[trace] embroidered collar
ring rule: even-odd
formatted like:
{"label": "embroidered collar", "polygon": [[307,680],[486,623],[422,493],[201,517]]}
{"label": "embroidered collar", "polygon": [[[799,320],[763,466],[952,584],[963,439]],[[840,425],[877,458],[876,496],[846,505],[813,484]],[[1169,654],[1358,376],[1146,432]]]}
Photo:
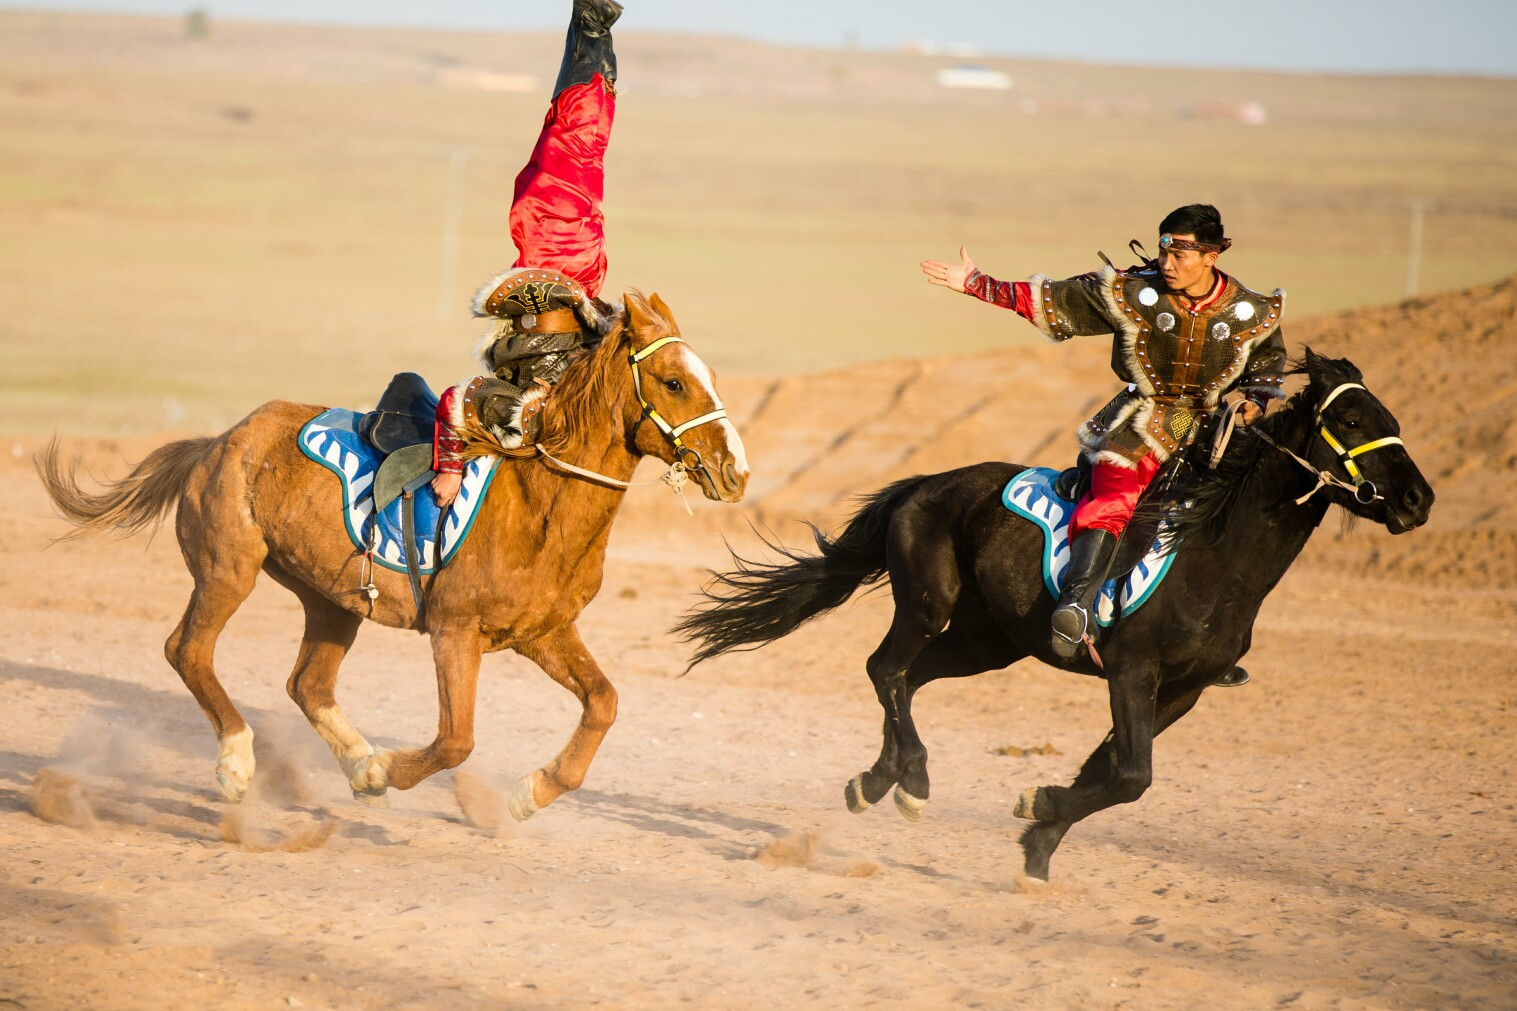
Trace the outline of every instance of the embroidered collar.
{"label": "embroidered collar", "polygon": [[1229,278],[1225,273],[1214,268],[1215,282],[1210,292],[1199,300],[1192,303],[1191,297],[1182,293],[1174,293],[1173,300],[1193,315],[1198,315],[1211,308],[1220,301],[1228,286]]}

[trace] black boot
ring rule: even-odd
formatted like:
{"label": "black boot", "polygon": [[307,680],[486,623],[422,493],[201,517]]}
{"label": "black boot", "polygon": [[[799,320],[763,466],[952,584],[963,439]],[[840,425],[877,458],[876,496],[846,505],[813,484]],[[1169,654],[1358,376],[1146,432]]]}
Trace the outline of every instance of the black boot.
{"label": "black boot", "polygon": [[610,30],[623,11],[623,6],[615,0],[575,0],[559,76],[553,92],[554,99],[570,86],[591,81],[596,73],[601,73],[608,86],[613,85],[616,77],[616,61]]}
{"label": "black boot", "polygon": [[1059,603],[1052,615],[1052,648],[1055,655],[1062,660],[1073,659],[1084,637],[1093,632],[1093,605],[1103,583],[1114,555],[1117,539],[1112,533],[1099,529],[1092,529],[1081,533],[1074,541]]}

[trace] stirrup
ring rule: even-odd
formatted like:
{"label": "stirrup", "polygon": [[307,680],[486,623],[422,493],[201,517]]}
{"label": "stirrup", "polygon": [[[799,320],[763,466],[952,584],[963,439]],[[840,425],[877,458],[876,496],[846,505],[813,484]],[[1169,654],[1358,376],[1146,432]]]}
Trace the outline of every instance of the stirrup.
{"label": "stirrup", "polygon": [[[1091,618],[1086,608],[1076,601],[1058,606],[1053,613],[1051,621],[1052,638],[1051,643],[1053,652],[1061,659],[1071,659],[1076,655],[1081,644],[1087,640]],[[1070,622],[1060,620],[1072,615],[1079,619],[1079,628],[1070,628]]]}
{"label": "stirrup", "polygon": [[1238,666],[1234,666],[1230,671],[1218,676],[1211,681],[1212,686],[1227,687],[1238,687],[1247,684],[1250,680],[1250,675],[1246,670]]}

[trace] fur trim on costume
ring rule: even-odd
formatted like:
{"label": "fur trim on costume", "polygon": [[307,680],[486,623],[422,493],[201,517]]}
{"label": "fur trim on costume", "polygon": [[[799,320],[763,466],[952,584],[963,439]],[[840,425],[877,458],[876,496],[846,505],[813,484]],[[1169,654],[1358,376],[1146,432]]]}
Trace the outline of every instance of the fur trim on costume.
{"label": "fur trim on costume", "polygon": [[473,356],[480,364],[484,374],[493,374],[492,352],[497,342],[510,335],[510,323],[506,320],[497,320],[495,324],[478,339],[473,348]]}
{"label": "fur trim on costume", "polygon": [[1053,341],[1061,342],[1069,338],[1065,335],[1060,334],[1048,324],[1044,310],[1043,293],[1043,286],[1049,279],[1047,275],[1034,274],[1027,280],[1030,287],[1030,296],[1033,303],[1033,316],[1031,322],[1044,336]]}
{"label": "fur trim on costume", "polygon": [[1154,454],[1160,462],[1167,460],[1170,454],[1167,448],[1149,433],[1149,425],[1154,414],[1155,403],[1152,399],[1137,400],[1130,424],[1131,429]]}
{"label": "fur trim on costume", "polygon": [[523,414],[528,405],[536,403],[546,398],[551,392],[548,388],[535,384],[527,389],[511,408],[508,415],[508,424],[503,428],[492,425],[492,431],[507,449],[513,449],[522,445],[526,437],[522,420]]}
{"label": "fur trim on costume", "polygon": [[[465,423],[464,401],[466,391],[473,379],[467,379],[445,391],[443,398],[446,402],[447,410],[446,424],[456,432],[462,429]],[[453,393],[452,398],[448,397],[448,393]]]}
{"label": "fur trim on costume", "polygon": [[[607,337],[614,325],[614,317],[603,311],[595,298],[587,297],[582,303],[575,307],[576,315],[588,333],[602,338]],[[607,304],[607,310],[614,307]]]}
{"label": "fur trim on costume", "polygon": [[510,269],[495,276],[476,292],[471,303],[472,313],[477,317],[487,317],[491,315],[485,311],[488,299],[504,281],[522,271],[532,269],[527,267],[520,267]]}
{"label": "fur trim on costume", "polygon": [[1110,321],[1117,321],[1116,338],[1120,343],[1122,358],[1128,372],[1127,378],[1144,397],[1153,397],[1156,391],[1148,378],[1136,352],[1136,341],[1139,334],[1139,325],[1132,321],[1115,298],[1116,288],[1126,276],[1109,265],[1104,265],[1099,273],[1103,303]]}
{"label": "fur trim on costume", "polygon": [[[1207,409],[1214,409],[1221,399],[1222,395],[1238,381],[1246,368],[1253,351],[1259,342],[1267,340],[1279,327],[1283,321],[1285,292],[1277,287],[1272,296],[1280,299],[1280,306],[1273,324],[1267,323],[1260,328],[1260,333],[1240,343],[1236,351],[1233,364],[1220,378],[1215,387],[1215,392],[1207,396],[1204,403]],[[1244,390],[1252,389],[1269,390],[1271,397],[1284,397],[1283,390],[1271,385],[1239,387]],[[1231,283],[1251,295],[1258,295],[1230,278]]]}
{"label": "fur trim on costume", "polygon": [[[1131,425],[1145,425],[1152,412],[1153,401],[1134,397],[1114,414],[1107,426],[1098,431],[1092,424],[1093,419],[1082,424],[1077,433],[1077,440],[1086,458],[1093,461],[1102,458],[1102,454],[1111,455],[1101,448],[1109,437],[1129,427],[1129,420],[1142,413],[1141,419],[1132,421]],[[1132,462],[1121,456],[1125,466],[1132,467]],[[1140,437],[1143,431],[1139,428]]]}
{"label": "fur trim on costume", "polygon": [[1130,470],[1136,470],[1136,463],[1116,452],[1103,450],[1095,453],[1093,457],[1087,454],[1087,458],[1094,464],[1104,463]]}

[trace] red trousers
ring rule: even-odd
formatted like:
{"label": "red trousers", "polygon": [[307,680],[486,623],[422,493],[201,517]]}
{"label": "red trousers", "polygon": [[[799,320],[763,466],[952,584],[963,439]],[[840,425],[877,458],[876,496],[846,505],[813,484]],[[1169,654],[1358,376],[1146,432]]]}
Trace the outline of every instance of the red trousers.
{"label": "red trousers", "polygon": [[1159,470],[1160,464],[1154,453],[1148,453],[1139,460],[1134,469],[1099,461],[1093,466],[1090,490],[1077,505],[1070,524],[1069,536],[1071,543],[1079,532],[1090,529],[1103,529],[1119,537],[1130,521],[1140,496]]}
{"label": "red trousers", "polygon": [[604,194],[604,160],[615,112],[615,96],[599,73],[589,82],[568,87],[552,101],[532,156],[516,178],[514,198],[509,217],[511,236],[520,254],[514,267],[529,266],[557,270],[577,280],[592,297],[598,294],[604,283],[607,267],[602,203]]}

